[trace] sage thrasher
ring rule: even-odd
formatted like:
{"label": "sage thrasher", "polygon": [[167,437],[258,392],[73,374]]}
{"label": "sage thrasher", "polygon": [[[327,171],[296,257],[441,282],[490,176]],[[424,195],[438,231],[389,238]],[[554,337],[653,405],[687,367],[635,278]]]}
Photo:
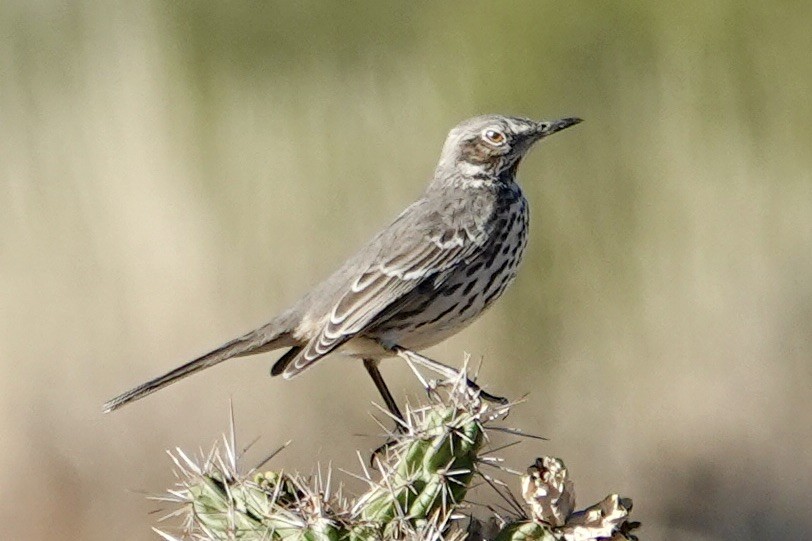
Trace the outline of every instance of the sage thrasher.
{"label": "sage thrasher", "polygon": [[271,374],[292,378],[334,351],[361,359],[392,414],[403,418],[377,367],[382,358],[397,356],[450,377],[457,371],[414,352],[436,344],[464,328],[494,302],[514,279],[528,239],[528,204],[515,178],[519,163],[533,144],[543,138],[580,122],[577,117],[545,122],[497,115],[485,115],[466,120],[450,131],[443,148],[434,175],[425,192],[332,275],[267,324],[107,402],[103,407],[107,413],[191,374],[231,358],[288,348],[272,367]]}

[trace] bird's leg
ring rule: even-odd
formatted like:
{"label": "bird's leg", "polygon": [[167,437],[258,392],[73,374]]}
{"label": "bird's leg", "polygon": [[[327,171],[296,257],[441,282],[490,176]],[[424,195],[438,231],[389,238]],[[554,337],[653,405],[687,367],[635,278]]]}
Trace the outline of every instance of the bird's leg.
{"label": "bird's leg", "polygon": [[[406,429],[406,422],[397,404],[387,386],[378,367],[378,361],[371,359],[364,359],[363,361],[366,369],[376,386],[391,414],[396,417],[395,428],[395,433],[404,433]],[[374,450],[370,457],[370,466],[375,466],[375,458],[385,452],[393,444],[398,440],[391,438]]]}
{"label": "bird's leg", "polygon": [[[460,376],[460,372],[454,368],[419,354],[411,350],[399,346],[395,346],[391,349],[395,354],[407,361],[424,367],[448,379],[452,379]],[[483,390],[473,381],[466,377],[466,382],[469,388],[478,392],[484,400],[504,405],[509,402],[506,398],[493,395]]]}
{"label": "bird's leg", "polygon": [[387,386],[378,367],[378,361],[371,359],[364,359],[363,361],[366,369],[376,386],[390,412],[396,419],[396,432],[403,432],[405,419]]}

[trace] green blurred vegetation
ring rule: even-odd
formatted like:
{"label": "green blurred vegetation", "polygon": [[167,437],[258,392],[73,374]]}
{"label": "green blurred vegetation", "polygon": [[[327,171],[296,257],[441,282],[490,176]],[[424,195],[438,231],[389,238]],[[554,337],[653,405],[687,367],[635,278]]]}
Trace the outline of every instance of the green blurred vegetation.
{"label": "green blurred vegetation", "polygon": [[[10,539],[149,539],[152,521],[140,496],[121,492],[121,485],[154,492],[167,485],[163,448],[204,444],[219,434],[229,397],[235,396],[238,425],[247,442],[262,434],[255,455],[293,437],[295,450],[274,467],[305,468],[319,459],[352,464],[354,448],[375,448],[379,440],[347,437],[361,429],[375,394],[358,365],[336,359],[290,383],[264,378],[273,356],[236,362],[178,385],[116,415],[102,418],[99,404],[118,392],[262,322],[326,274],[424,188],[447,130],[463,118],[488,111],[547,118],[578,114],[587,122],[534,150],[519,172],[532,206],[530,252],[515,287],[475,326],[430,353],[447,361],[484,356],[482,382],[509,397],[534,391],[514,424],[537,429],[551,440],[535,454],[562,455],[588,486],[610,486],[635,498],[646,539],[796,539],[810,536],[812,412],[812,63],[812,4],[805,2],[338,2],[10,2],[0,4],[0,410],[5,435],[0,446],[0,488],[15,496],[0,509]],[[383,367],[402,395],[419,392],[412,378],[395,361]],[[358,381],[356,393],[333,382]]]}

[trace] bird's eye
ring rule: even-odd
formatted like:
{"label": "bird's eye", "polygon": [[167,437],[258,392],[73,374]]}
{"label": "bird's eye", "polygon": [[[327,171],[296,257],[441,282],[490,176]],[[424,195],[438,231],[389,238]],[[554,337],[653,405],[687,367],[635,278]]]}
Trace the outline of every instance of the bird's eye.
{"label": "bird's eye", "polygon": [[505,143],[506,139],[505,134],[499,130],[493,129],[488,129],[483,132],[483,136],[486,141],[496,146],[499,146]]}

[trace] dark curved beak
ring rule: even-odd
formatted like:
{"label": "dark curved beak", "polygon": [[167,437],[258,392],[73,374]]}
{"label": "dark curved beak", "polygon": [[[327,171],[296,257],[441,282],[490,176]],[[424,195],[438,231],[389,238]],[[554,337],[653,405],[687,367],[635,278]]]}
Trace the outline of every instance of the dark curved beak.
{"label": "dark curved beak", "polygon": [[536,136],[539,139],[543,138],[577,124],[582,122],[582,118],[572,117],[551,121],[542,121],[537,124]]}

